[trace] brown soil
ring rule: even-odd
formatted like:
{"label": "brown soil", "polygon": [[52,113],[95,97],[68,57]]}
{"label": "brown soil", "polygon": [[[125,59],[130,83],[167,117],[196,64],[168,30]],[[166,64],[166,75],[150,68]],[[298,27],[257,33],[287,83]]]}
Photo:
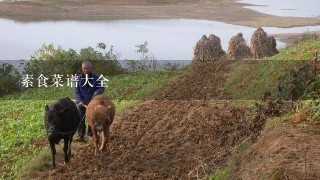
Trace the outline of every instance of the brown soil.
{"label": "brown soil", "polygon": [[64,20],[68,19],[73,20],[99,20],[122,19],[170,19],[174,18],[197,19],[202,19],[220,21],[233,24],[243,25],[257,27],[266,26],[285,27],[314,25],[318,25],[320,21],[316,18],[305,18],[281,17],[263,14],[249,9],[243,8],[244,4],[237,3],[233,0],[217,0],[213,1],[205,0],[199,0],[195,1],[187,0],[180,1],[180,3],[169,4],[159,3],[153,3],[143,0],[110,0],[106,1],[102,0],[98,0],[88,1],[90,0],[64,1],[59,0],[57,1],[49,0],[47,1],[21,2],[9,3],[0,3],[0,17],[4,17],[17,20],[29,21],[38,20]]}
{"label": "brown soil", "polygon": [[225,61],[213,61],[208,63],[204,62],[200,62],[193,65],[196,70],[192,71],[186,75],[179,79],[173,82],[168,86],[164,87],[160,89],[151,96],[151,99],[162,100],[160,99],[177,100],[212,100],[216,99],[221,100],[228,99],[224,93],[224,85],[226,80],[230,74],[231,69],[231,65],[234,61],[223,60]]}
{"label": "brown soil", "polygon": [[268,179],[273,177],[275,179],[320,179],[320,162],[319,153],[320,145],[319,141],[320,135],[320,125],[309,125],[302,123],[296,125],[281,123],[274,128],[269,128],[264,130],[258,142],[252,146],[248,152],[242,158],[242,162],[238,164],[238,168],[233,174],[233,179]]}
{"label": "brown soil", "polygon": [[[222,97],[222,86],[227,74],[231,61],[218,61],[208,64],[196,65],[187,77],[176,81],[173,86],[164,88],[164,94],[168,94],[170,98],[164,97],[160,92],[152,97],[158,100],[147,100],[125,111],[116,117],[114,123],[111,127],[111,138],[106,152],[98,157],[94,157],[94,146],[92,141],[74,148],[72,162],[66,166],[62,165],[63,161],[63,155],[58,153],[57,160],[58,164],[56,170],[50,170],[50,161],[40,170],[34,172],[33,179],[148,179],[203,178],[209,175],[224,164],[235,147],[245,139],[257,133],[262,129],[263,119],[253,119],[247,108],[239,107],[226,100],[211,100],[211,97]],[[203,87],[210,84],[210,88]]]}

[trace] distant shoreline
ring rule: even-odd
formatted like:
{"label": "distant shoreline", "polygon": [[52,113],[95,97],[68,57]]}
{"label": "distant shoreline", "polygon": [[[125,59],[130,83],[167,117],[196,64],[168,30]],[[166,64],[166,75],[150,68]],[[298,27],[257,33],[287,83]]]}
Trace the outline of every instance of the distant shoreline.
{"label": "distant shoreline", "polygon": [[52,0],[50,1],[37,1],[32,2],[23,1],[10,3],[6,2],[0,2],[0,18],[5,18],[20,21],[64,20],[90,20],[88,21],[103,20],[130,19],[177,19],[181,18],[186,19],[199,19],[224,22],[226,23],[254,27],[290,27],[301,26],[320,25],[319,18],[307,18],[285,17],[274,16],[260,13],[244,7],[246,4],[236,2],[236,0],[217,0],[213,1],[205,0],[192,1],[188,0],[180,0],[183,2],[174,4],[154,3],[147,2],[143,0],[130,0],[130,3],[126,0],[110,0],[106,1],[102,0],[57,1]]}

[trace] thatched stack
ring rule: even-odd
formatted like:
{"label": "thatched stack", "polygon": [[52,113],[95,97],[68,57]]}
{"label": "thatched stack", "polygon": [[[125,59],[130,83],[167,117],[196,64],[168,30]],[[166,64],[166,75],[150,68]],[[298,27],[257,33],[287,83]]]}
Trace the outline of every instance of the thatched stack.
{"label": "thatched stack", "polygon": [[218,60],[221,56],[225,55],[225,51],[222,50],[220,38],[216,36],[211,34],[208,39],[204,34],[202,37],[197,43],[194,51],[194,55],[193,60],[196,61],[205,61]]}
{"label": "thatched stack", "polygon": [[250,49],[247,45],[246,42],[243,37],[242,33],[238,33],[237,35],[232,37],[229,42],[229,46],[227,51],[227,55],[229,59],[236,60],[245,59],[243,58],[248,58],[251,56]]}
{"label": "thatched stack", "polygon": [[250,47],[253,58],[257,59],[267,57],[272,56],[278,53],[278,51],[276,48],[276,41],[274,37],[272,36],[268,36],[266,32],[261,28],[258,28],[253,34],[251,39],[251,43]]}
{"label": "thatched stack", "polygon": [[278,53],[278,51],[276,47],[277,46],[275,38],[272,36],[268,38],[268,44],[270,52],[269,50],[269,56],[272,56]]}

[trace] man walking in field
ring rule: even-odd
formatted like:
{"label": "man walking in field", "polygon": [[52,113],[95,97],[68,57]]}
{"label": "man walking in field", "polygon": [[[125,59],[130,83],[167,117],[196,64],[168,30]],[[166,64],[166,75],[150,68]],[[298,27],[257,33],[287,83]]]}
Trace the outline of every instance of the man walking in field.
{"label": "man walking in field", "polygon": [[[92,64],[88,61],[86,61],[82,63],[82,72],[77,78],[77,85],[75,88],[75,96],[76,102],[78,105],[78,109],[80,113],[80,117],[82,120],[80,123],[78,130],[78,135],[76,139],[76,141],[84,142],[84,137],[86,130],[86,126],[85,122],[83,118],[86,112],[86,107],[89,103],[93,97],[104,92],[105,88],[101,85],[100,87],[101,83],[99,80],[99,76],[95,73],[91,72],[92,68]],[[87,135],[92,138],[92,134],[90,126],[88,126],[88,130]]]}

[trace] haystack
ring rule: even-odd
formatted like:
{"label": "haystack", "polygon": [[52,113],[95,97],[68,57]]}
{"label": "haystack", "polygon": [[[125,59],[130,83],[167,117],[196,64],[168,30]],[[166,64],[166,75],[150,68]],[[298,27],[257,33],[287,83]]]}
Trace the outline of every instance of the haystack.
{"label": "haystack", "polygon": [[276,48],[276,41],[274,37],[272,36],[268,36],[266,32],[261,28],[258,28],[253,34],[251,39],[251,43],[250,47],[253,58],[257,59],[267,57],[272,56],[278,53],[278,51]]}
{"label": "haystack", "polygon": [[251,56],[250,49],[247,45],[246,42],[243,37],[242,33],[238,33],[237,35],[232,37],[229,42],[229,46],[227,51],[227,55],[229,59],[236,60],[245,59],[243,58],[248,58]]}
{"label": "haystack", "polygon": [[221,56],[225,55],[225,51],[222,50],[220,38],[216,36],[211,34],[208,39],[207,36],[203,35],[201,39],[197,42],[194,52],[193,62],[194,61],[205,61],[218,60]]}
{"label": "haystack", "polygon": [[275,38],[272,36],[271,35],[268,39],[268,46],[270,51],[269,52],[269,56],[272,56],[278,53],[278,51],[276,47],[277,46]]}

